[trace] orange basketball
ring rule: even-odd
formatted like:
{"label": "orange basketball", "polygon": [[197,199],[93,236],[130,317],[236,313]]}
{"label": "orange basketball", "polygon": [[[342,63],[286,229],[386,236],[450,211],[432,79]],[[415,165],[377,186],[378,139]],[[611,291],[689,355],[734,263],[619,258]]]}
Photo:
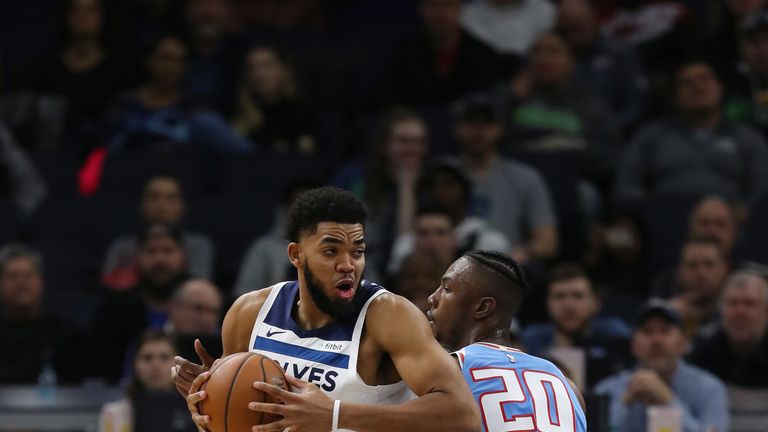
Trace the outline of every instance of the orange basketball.
{"label": "orange basketball", "polygon": [[256,402],[279,403],[279,401],[259,390],[253,388],[253,382],[260,381],[276,385],[273,379],[277,377],[282,378],[282,387],[288,390],[283,370],[274,360],[259,354],[247,352],[231,354],[223,358],[211,369],[211,375],[201,389],[207,392],[207,398],[197,404],[200,414],[208,415],[210,420],[208,428],[211,432],[250,431],[252,426],[270,423],[278,420],[282,417],[267,413],[250,410],[248,406],[249,402]]}

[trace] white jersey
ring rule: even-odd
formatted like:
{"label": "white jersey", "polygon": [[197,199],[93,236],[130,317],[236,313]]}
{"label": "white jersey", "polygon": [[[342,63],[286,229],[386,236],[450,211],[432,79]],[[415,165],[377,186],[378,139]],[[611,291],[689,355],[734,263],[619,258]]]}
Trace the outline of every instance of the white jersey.
{"label": "white jersey", "polygon": [[356,302],[359,312],[345,320],[337,320],[322,328],[305,330],[298,326],[291,316],[291,311],[296,302],[299,286],[297,281],[282,282],[273,286],[256,319],[250,340],[250,351],[267,356],[277,361],[288,375],[316,384],[333,399],[349,402],[369,404],[394,404],[404,402],[415,397],[403,381],[389,385],[369,386],[362,380],[357,372],[358,351],[367,310],[372,300],[389,292],[382,287],[364,280],[360,284]]}

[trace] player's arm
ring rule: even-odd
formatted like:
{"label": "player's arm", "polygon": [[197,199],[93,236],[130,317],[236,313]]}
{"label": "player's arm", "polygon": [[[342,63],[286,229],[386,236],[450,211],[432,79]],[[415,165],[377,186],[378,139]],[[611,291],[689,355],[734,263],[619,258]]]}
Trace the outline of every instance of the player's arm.
{"label": "player's arm", "polygon": [[436,341],[424,316],[416,307],[402,297],[390,295],[378,298],[368,311],[366,330],[369,336],[374,338],[390,356],[400,375],[412,391],[420,397],[414,400],[398,405],[379,405],[375,406],[346,403],[341,404],[339,427],[361,431],[477,431],[481,423],[478,411],[468,386],[455,362]]}

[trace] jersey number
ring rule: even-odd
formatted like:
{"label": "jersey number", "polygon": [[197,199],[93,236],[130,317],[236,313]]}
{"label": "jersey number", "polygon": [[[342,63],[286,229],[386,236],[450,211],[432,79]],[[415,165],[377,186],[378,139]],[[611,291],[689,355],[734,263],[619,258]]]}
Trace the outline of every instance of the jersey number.
{"label": "jersey number", "polygon": [[[516,415],[507,418],[504,408],[506,404],[521,404],[526,402],[526,395],[514,369],[495,368],[471,369],[471,375],[474,382],[478,382],[490,380],[502,380],[503,390],[481,394],[479,401],[485,429],[490,432],[532,431],[553,432],[574,432],[576,424],[573,405],[566,386],[558,377],[544,372],[526,370],[522,372],[524,384],[532,398],[533,413]],[[554,400],[550,402],[550,394],[546,389],[549,387]]]}

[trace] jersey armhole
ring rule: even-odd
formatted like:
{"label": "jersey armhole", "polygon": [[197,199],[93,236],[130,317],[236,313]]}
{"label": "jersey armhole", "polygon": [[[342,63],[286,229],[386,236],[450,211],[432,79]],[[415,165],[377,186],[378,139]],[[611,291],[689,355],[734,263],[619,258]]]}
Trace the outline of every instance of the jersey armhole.
{"label": "jersey armhole", "polygon": [[456,361],[461,371],[462,370],[463,372],[464,366],[464,357],[465,359],[464,349],[457,351],[450,354]]}

